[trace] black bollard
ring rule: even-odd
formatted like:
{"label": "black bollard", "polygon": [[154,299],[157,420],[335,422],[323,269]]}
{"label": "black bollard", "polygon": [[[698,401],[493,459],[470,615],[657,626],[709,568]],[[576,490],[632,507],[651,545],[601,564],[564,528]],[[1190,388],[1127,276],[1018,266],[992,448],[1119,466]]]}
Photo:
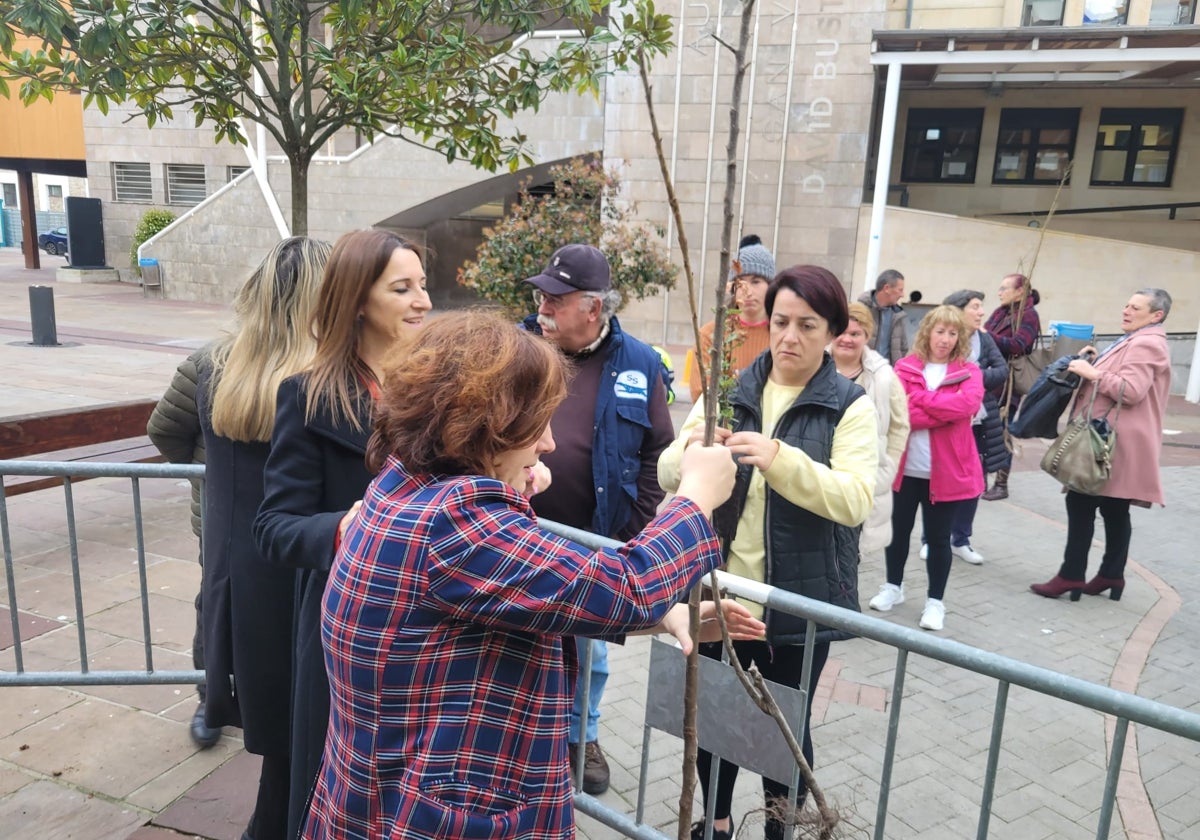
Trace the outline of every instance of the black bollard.
{"label": "black bollard", "polygon": [[53,287],[35,285],[29,287],[29,293],[32,331],[32,345],[37,346],[59,346],[57,339],[53,291]]}

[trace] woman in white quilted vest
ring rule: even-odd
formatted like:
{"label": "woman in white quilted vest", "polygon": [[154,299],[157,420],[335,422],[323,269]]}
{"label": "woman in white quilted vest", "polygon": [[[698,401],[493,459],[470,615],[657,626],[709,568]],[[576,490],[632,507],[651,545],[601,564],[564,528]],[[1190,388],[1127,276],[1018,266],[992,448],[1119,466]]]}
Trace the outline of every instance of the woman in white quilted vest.
{"label": "woman in white quilted vest", "polygon": [[839,373],[863,387],[876,409],[878,432],[878,464],[873,507],[862,527],[859,548],[861,557],[882,550],[891,542],[892,488],[901,455],[905,448],[910,429],[906,394],[887,360],[868,345],[876,327],[870,309],[859,301],[848,305],[849,321],[847,328],[830,344],[830,352]]}

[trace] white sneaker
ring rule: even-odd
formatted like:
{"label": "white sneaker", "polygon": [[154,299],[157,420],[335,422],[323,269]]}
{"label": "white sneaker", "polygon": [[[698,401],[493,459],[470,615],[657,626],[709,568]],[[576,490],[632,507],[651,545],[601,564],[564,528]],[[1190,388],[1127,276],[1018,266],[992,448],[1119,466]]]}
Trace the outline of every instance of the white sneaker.
{"label": "white sneaker", "polygon": [[919,558],[923,561],[928,561],[928,544],[923,542],[919,551]]}
{"label": "white sneaker", "polygon": [[898,586],[890,583],[885,583],[881,585],[878,594],[869,601],[869,608],[879,611],[890,611],[894,606],[904,602],[905,598],[902,585]]}
{"label": "white sneaker", "polygon": [[941,631],[944,627],[945,608],[942,601],[930,598],[926,601],[919,624],[921,628],[928,630]]}
{"label": "white sneaker", "polygon": [[969,544],[961,546],[952,546],[952,554],[968,563],[975,565],[981,565],[984,561],[985,556],[974,550]]}

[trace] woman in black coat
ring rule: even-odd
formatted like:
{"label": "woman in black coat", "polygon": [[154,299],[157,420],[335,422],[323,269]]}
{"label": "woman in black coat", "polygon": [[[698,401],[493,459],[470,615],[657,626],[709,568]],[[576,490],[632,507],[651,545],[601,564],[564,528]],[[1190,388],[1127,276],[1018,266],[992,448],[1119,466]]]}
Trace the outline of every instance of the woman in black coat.
{"label": "woman in black coat", "polygon": [[296,606],[292,637],[293,675],[291,709],[291,784],[287,837],[298,836],[321,761],[329,715],[329,690],[320,633],[321,602],[329,570],[341,537],[373,476],[364,463],[371,427],[371,409],[388,359],[411,331],[420,328],[430,307],[421,260],[411,244],[386,230],[366,230],[349,233],[337,241],[327,266],[316,317],[317,351],[310,369],[283,382],[279,389],[274,431],[264,479],[264,498],[254,525],[254,539],[267,561],[295,570]]}
{"label": "woman in black coat", "polygon": [[290,655],[294,592],[289,572],[263,562],[251,537],[251,525],[262,498],[263,472],[275,415],[275,395],[282,378],[308,366],[316,346],[309,329],[329,248],[328,244],[298,236],[278,243],[239,292],[235,305],[237,324],[233,332],[204,351],[197,363],[195,406],[207,460],[203,528],[203,618],[208,686],[206,715],[209,726],[242,726],[246,750],[262,756],[258,798],[243,840],[284,840],[286,828],[290,760],[286,711],[291,679]]}
{"label": "woman in black coat", "polygon": [[[984,318],[983,293],[975,290],[961,290],[946,297],[943,304],[961,307],[969,325],[974,328],[971,338],[971,351],[967,359],[976,363],[981,370],[985,391],[982,409],[985,413],[974,422],[973,428],[984,474],[1007,468],[1010,458],[1004,439],[1004,430],[997,393],[1007,379],[1008,366],[992,337],[982,329]],[[952,554],[975,566],[983,563],[985,557],[972,547],[973,520],[978,506],[978,498],[963,501],[958,507],[952,529]]]}

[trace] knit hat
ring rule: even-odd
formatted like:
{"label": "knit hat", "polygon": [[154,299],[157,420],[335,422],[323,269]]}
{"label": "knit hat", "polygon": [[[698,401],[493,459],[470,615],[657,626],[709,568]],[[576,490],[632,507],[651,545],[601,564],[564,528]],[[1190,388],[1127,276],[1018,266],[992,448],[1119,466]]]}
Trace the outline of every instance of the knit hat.
{"label": "knit hat", "polygon": [[[741,274],[762,276],[769,281],[775,277],[776,272],[774,258],[768,249],[762,245],[760,240],[755,236],[750,244],[745,245],[739,249],[736,259],[741,268]],[[739,274],[735,268],[731,267],[730,272],[730,280]],[[747,237],[744,241],[752,239]]]}

